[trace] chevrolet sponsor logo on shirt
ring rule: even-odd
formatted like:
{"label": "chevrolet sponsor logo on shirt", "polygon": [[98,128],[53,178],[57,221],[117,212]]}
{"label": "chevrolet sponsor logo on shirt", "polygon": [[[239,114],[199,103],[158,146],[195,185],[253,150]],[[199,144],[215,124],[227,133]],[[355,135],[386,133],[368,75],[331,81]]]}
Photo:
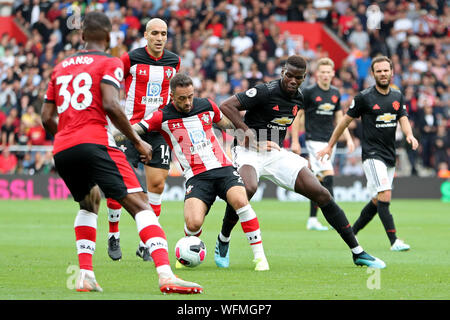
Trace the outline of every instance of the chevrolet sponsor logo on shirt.
{"label": "chevrolet sponsor logo on shirt", "polygon": [[316,114],[329,115],[333,115],[333,112],[335,108],[335,105],[328,103],[324,103],[320,105],[319,105],[316,111]]}
{"label": "chevrolet sponsor logo on shirt", "polygon": [[293,118],[285,117],[284,117],[273,118],[275,119],[271,120],[272,123],[276,123],[276,124],[284,126],[289,125],[293,122],[294,119]]}
{"label": "chevrolet sponsor logo on shirt", "polygon": [[385,113],[381,115],[379,115],[377,116],[376,121],[379,122],[384,122],[382,123],[377,123],[376,126],[377,128],[382,127],[394,127],[397,125],[396,118],[397,114]]}

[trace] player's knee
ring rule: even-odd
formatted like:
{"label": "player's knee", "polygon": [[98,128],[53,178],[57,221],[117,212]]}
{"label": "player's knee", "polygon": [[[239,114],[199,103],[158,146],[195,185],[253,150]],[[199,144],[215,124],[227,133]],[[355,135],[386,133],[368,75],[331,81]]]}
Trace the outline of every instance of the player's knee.
{"label": "player's knee", "polygon": [[249,199],[251,199],[256,192],[258,187],[257,181],[256,183],[252,183],[252,182],[250,183],[246,183],[245,187],[248,200]]}
{"label": "player's knee", "polygon": [[332,200],[332,196],[330,192],[324,187],[321,187],[316,194],[314,199],[311,199],[316,202],[319,206],[320,207],[327,204]]}
{"label": "player's knee", "polygon": [[153,182],[150,184],[148,184],[148,191],[153,193],[162,194],[164,190],[165,184],[165,180],[160,180],[162,181],[157,181]]}
{"label": "player's knee", "polygon": [[185,218],[185,224],[188,231],[192,233],[196,232],[201,229],[203,221],[200,219],[195,217]]}

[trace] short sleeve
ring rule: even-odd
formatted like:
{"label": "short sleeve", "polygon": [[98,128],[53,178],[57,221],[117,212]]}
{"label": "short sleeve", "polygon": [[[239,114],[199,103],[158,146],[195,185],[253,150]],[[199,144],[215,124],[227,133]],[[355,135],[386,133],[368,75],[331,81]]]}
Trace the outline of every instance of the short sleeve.
{"label": "short sleeve", "polygon": [[364,102],[361,95],[359,94],[357,94],[352,101],[346,114],[353,118],[358,118],[362,115],[364,108]]}
{"label": "short sleeve", "polygon": [[103,75],[101,81],[103,83],[111,84],[112,85],[118,89],[120,89],[124,76],[124,69],[123,62],[118,58],[112,58],[105,60],[106,61],[102,71],[103,71]]}
{"label": "short sleeve", "polygon": [[218,122],[222,119],[223,115],[223,114],[220,110],[218,106],[217,106],[215,102],[209,99],[208,100],[212,107],[214,113],[213,122],[213,123],[217,123]]}
{"label": "short sleeve", "polygon": [[[339,92],[334,96],[331,98],[334,99],[336,99],[335,108],[336,111],[338,111],[342,109],[341,104],[341,96]],[[333,97],[337,97],[335,98],[334,98]]]}
{"label": "short sleeve", "polygon": [[144,130],[148,132],[153,131],[158,131],[161,129],[162,119],[163,112],[160,110],[154,112],[147,117],[142,120],[139,124]]}
{"label": "short sleeve", "polygon": [[402,94],[400,101],[400,109],[398,111],[398,119],[399,119],[404,116],[408,116],[407,108],[404,100],[404,96]]}
{"label": "short sleeve", "polygon": [[267,87],[263,84],[260,84],[245,91],[240,93],[236,94],[237,99],[238,99],[243,107],[247,110],[251,109],[256,106],[263,104],[268,101],[268,91]]}

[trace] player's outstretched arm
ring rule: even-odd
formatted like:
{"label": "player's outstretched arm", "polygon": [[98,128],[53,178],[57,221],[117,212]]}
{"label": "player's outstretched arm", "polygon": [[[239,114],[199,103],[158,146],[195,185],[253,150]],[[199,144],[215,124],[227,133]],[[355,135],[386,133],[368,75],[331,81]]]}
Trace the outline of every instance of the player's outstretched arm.
{"label": "player's outstretched arm", "polygon": [[222,112],[232,123],[235,127],[236,129],[240,129],[244,131],[244,132],[248,130],[249,128],[244,122],[241,116],[240,111],[245,110],[245,109],[241,104],[237,97],[234,95],[222,102],[222,103],[219,107],[219,108]]}
{"label": "player's outstretched arm", "polygon": [[232,129],[236,129],[236,128],[232,122],[224,115],[220,121],[216,123],[218,127],[222,130]]}
{"label": "player's outstretched arm", "polygon": [[300,109],[297,114],[295,118],[291,127],[291,148],[292,152],[293,152],[300,155],[301,153],[301,148],[299,140],[299,136],[300,132],[304,131],[304,110]]}
{"label": "player's outstretched arm", "polygon": [[[349,130],[346,127],[343,133],[346,140],[347,145],[348,153],[352,153],[355,149],[355,146]],[[342,110],[338,110],[335,115],[336,119],[336,123],[340,123],[343,117],[343,113]]]}
{"label": "player's outstretched arm", "polygon": [[411,146],[413,150],[416,150],[417,149],[419,144],[418,143],[417,139],[414,136],[412,132],[412,129],[409,120],[407,116],[402,116],[399,120],[400,125],[403,132],[406,138],[406,140]]}
{"label": "player's outstretched arm", "polygon": [[236,129],[235,133],[238,143],[248,148],[256,148],[256,140],[254,132],[246,125],[242,118],[240,111],[246,110],[245,108],[238,99],[235,94],[224,101],[222,103],[219,108],[225,116],[229,119]]}
{"label": "player's outstretched arm", "polygon": [[338,124],[334,130],[332,135],[328,143],[327,147],[321,150],[317,153],[317,159],[321,159],[326,156],[331,157],[332,150],[334,146],[337,142],[339,138],[347,128],[354,118],[353,118],[346,114]]}
{"label": "player's outstretched arm", "polygon": [[45,102],[43,105],[41,112],[41,118],[44,129],[54,137],[57,132],[57,127],[58,125],[55,117],[56,115],[56,104],[52,102]]}
{"label": "player's outstretched arm", "polygon": [[141,155],[141,159],[143,162],[147,162],[151,160],[152,148],[148,143],[144,142],[132,127],[121,108],[119,101],[119,91],[114,86],[105,83],[101,83],[102,99],[104,109],[111,121],[117,129],[125,135],[135,146]]}

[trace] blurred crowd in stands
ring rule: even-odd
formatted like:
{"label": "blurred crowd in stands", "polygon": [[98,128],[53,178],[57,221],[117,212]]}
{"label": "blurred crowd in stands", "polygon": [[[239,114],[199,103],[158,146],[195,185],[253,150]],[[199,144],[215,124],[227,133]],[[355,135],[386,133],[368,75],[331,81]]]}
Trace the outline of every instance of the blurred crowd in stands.
{"label": "blurred crowd in stands", "polygon": [[[65,1],[23,0],[13,2],[11,13],[29,36],[27,43],[20,43],[0,31],[0,117],[1,137],[0,173],[45,173],[53,171],[51,151],[10,151],[12,146],[34,146],[51,145],[51,140],[42,127],[39,116],[52,68],[65,57],[74,53],[83,46],[79,31],[80,17],[90,10],[101,10],[109,16],[113,25],[110,54],[118,57],[125,52],[147,44],[143,36],[147,20],[158,16],[167,22],[169,30],[167,49],[181,55],[182,66],[180,71],[188,73],[193,79],[199,96],[212,98],[218,104],[234,93],[245,90],[259,82],[279,78],[282,63],[293,53],[303,55],[309,62],[309,75],[304,85],[313,84],[315,60],[329,55],[319,46],[312,48],[306,41],[299,50],[293,46],[289,35],[281,36],[277,23],[287,21],[321,22],[341,39],[350,53],[337,72],[333,84],[341,91],[344,113],[356,92],[374,84],[369,69],[372,58],[379,54],[390,56],[394,63],[393,86],[403,92],[413,128],[420,142],[419,151],[412,151],[406,145],[400,129],[397,136],[399,151],[398,175],[448,175],[450,163],[449,119],[450,73],[450,43],[449,30],[450,10],[444,0],[411,1],[321,0],[179,0]],[[362,175],[359,150],[352,154],[339,153],[336,160],[336,174]],[[360,122],[355,120],[351,132],[357,145],[361,137]],[[373,15],[379,16],[378,25],[370,26]]]}

